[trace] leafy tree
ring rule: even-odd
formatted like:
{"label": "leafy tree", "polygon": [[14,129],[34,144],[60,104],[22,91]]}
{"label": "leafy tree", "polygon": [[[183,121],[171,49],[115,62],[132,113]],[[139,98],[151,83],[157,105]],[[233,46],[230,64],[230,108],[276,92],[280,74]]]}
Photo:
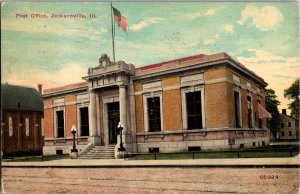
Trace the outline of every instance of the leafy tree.
{"label": "leafy tree", "polygon": [[299,119],[299,97],[300,99],[299,90],[299,79],[298,79],[294,81],[290,87],[284,90],[284,97],[292,101],[289,105],[288,103],[288,107],[291,111],[291,116],[294,118]]}
{"label": "leafy tree", "polygon": [[276,131],[278,131],[280,126],[280,118],[278,109],[278,105],[281,103],[277,100],[277,97],[274,90],[270,89],[266,89],[266,99],[265,103],[266,109],[270,114],[271,112],[272,118],[268,119],[267,120],[267,124],[269,128],[270,128],[272,132],[276,134]]}

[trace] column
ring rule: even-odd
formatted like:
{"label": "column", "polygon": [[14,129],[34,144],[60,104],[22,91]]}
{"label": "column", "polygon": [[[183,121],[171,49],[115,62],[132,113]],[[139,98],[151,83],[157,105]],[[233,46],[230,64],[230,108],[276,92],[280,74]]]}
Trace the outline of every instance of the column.
{"label": "column", "polygon": [[95,91],[91,90],[90,91],[89,96],[90,94],[89,101],[90,99],[89,106],[89,129],[90,137],[94,137],[97,136],[96,127],[96,96]]}
{"label": "column", "polygon": [[126,103],[127,105],[126,92],[126,86],[122,85],[120,85],[119,88],[119,94],[120,110],[120,121],[124,128],[123,129],[123,134],[126,134],[127,132],[127,110]]}

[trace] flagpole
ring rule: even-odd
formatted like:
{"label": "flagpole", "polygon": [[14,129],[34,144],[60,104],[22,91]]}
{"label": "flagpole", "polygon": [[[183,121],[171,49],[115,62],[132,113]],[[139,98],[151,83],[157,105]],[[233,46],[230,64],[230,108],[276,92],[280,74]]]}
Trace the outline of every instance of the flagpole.
{"label": "flagpole", "polygon": [[115,33],[114,26],[113,15],[112,11],[113,13],[112,3],[111,1],[111,15],[112,29],[112,40],[113,54],[113,61],[115,61],[115,44],[114,37],[115,39],[115,34],[114,31]]}

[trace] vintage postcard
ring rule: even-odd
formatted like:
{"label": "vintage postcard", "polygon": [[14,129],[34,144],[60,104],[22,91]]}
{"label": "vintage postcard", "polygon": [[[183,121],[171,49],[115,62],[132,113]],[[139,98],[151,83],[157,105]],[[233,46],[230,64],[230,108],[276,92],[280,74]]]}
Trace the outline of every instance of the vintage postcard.
{"label": "vintage postcard", "polygon": [[1,190],[5,193],[299,193],[299,6],[297,1],[267,2],[1,2]]}

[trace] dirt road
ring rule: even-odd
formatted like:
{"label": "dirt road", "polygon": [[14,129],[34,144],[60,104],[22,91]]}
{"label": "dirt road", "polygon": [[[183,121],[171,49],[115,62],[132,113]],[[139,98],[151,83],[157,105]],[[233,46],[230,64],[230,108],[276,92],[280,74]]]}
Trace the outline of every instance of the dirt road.
{"label": "dirt road", "polygon": [[204,193],[298,193],[299,185],[299,168],[231,168],[128,168],[73,168],[69,169],[53,168],[3,168],[4,191],[8,193],[14,192],[23,193],[123,193]]}

